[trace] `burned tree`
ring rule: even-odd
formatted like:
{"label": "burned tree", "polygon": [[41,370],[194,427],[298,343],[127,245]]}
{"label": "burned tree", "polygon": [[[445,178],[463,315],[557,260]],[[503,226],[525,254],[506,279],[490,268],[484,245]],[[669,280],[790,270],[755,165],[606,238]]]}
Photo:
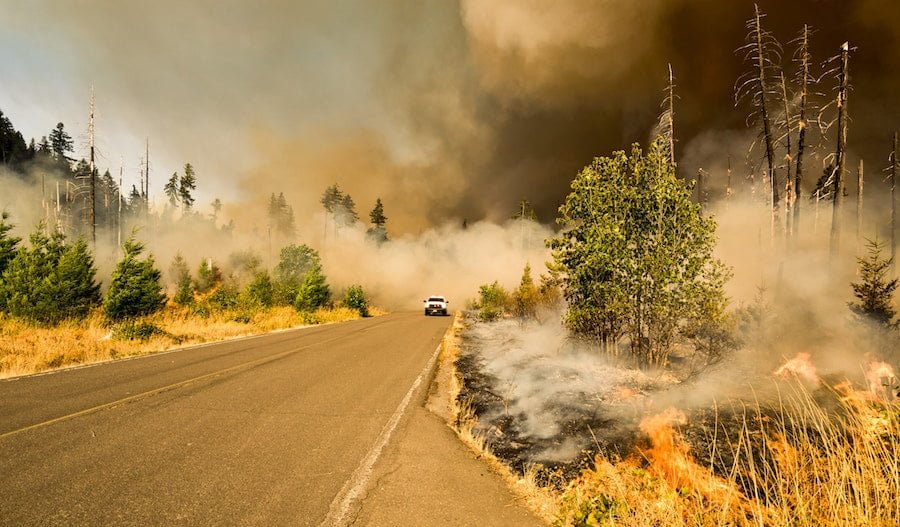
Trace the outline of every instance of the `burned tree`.
{"label": "burned tree", "polygon": [[834,168],[832,180],[833,208],[833,215],[830,239],[831,254],[835,254],[838,250],[840,239],[840,225],[841,199],[843,191],[843,176],[846,160],[846,149],[848,121],[847,108],[849,85],[849,43],[845,42],[841,47],[840,64],[837,72],[839,87],[836,101],[837,109],[837,142],[834,157]]}
{"label": "burned tree", "polygon": [[657,130],[655,135],[663,136],[667,141],[669,153],[669,160],[672,166],[676,166],[675,153],[675,137],[674,114],[674,103],[676,96],[674,92],[675,88],[673,70],[670,63],[668,66],[668,78],[665,92],[665,96],[660,106],[662,111],[657,123]]}
{"label": "burned tree", "polygon": [[808,25],[804,25],[799,41],[798,49],[795,55],[795,60],[801,65],[798,73],[799,97],[798,118],[797,123],[798,131],[797,150],[794,173],[794,195],[793,218],[794,232],[797,233],[799,229],[800,211],[801,184],[803,173],[803,162],[806,144],[806,137],[808,125],[807,118],[807,110],[809,87],[816,79],[812,78],[810,72],[811,55],[809,49],[809,39],[811,31]]}
{"label": "burned tree", "polygon": [[891,252],[891,261],[895,263],[897,239],[896,238],[896,205],[895,190],[897,166],[897,157],[898,135],[895,131],[893,135],[892,151],[890,157],[890,197],[891,203],[890,226]]}
{"label": "burned tree", "polygon": [[762,138],[765,147],[768,170],[767,175],[767,184],[771,193],[770,200],[773,224],[779,203],[778,185],[776,181],[774,140],[768,98],[774,95],[768,79],[774,73],[780,60],[780,45],[770,32],[763,29],[761,23],[764,16],[756,5],[755,14],[747,23],[748,31],[747,44],[739,50],[745,52],[745,59],[752,64],[753,70],[738,78],[735,95],[736,103],[745,98],[750,98],[756,110],[754,113],[760,121]]}

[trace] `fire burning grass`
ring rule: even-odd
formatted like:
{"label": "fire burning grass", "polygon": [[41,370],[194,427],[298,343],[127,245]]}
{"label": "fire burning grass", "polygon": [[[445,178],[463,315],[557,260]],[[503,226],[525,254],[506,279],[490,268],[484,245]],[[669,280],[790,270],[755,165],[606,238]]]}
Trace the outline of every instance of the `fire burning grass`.
{"label": "fire burning grass", "polygon": [[[229,311],[213,311],[204,316],[193,315],[189,309],[170,306],[159,313],[141,320],[129,328],[132,339],[122,338],[123,327],[109,327],[99,312],[84,321],[64,323],[56,327],[35,327],[0,315],[0,378],[29,374],[70,366],[158,352],[198,344],[310,325],[311,320],[319,324],[345,321],[360,318],[357,310],[343,307],[317,310],[312,317],[301,315],[291,307],[276,307],[245,312]],[[370,309],[372,315],[384,314],[380,309]]]}
{"label": "fire burning grass", "polygon": [[[462,377],[459,400],[475,417],[467,423],[468,434],[519,474],[528,474],[555,500],[554,525],[656,525],[877,526],[900,525],[900,405],[895,397],[898,381],[889,364],[871,359],[859,383],[820,377],[809,353],[800,353],[757,380],[760,389],[725,405],[679,404],[685,402],[665,394],[678,381],[649,373],[646,378],[623,366],[614,375],[602,370],[605,364],[582,363],[584,376],[567,371],[565,357],[512,358],[511,342],[492,355],[485,338],[511,339],[501,324],[481,333],[476,325],[465,330],[456,364]],[[554,393],[539,391],[531,372],[538,372],[560,388]],[[529,405],[521,399],[537,396],[540,406]],[[585,379],[599,376],[608,382],[586,383]],[[503,388],[514,378],[519,386]],[[664,401],[684,408],[664,407]]]}

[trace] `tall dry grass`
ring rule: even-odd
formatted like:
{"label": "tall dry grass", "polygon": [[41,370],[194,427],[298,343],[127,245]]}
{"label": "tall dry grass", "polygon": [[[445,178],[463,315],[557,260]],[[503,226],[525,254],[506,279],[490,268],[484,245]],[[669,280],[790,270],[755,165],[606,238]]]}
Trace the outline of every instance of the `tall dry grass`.
{"label": "tall dry grass", "polygon": [[[0,378],[29,374],[70,366],[170,350],[175,348],[315,324],[339,322],[359,318],[358,311],[348,308],[320,309],[311,315],[302,315],[290,307],[279,307],[256,309],[251,312],[237,310],[211,311],[201,316],[187,308],[169,306],[160,312],[140,320],[139,324],[154,328],[146,338],[128,339],[123,337],[118,327],[107,324],[99,311],[83,321],[67,321],[55,327],[35,326],[0,315]],[[372,315],[384,314],[382,310],[372,309]]]}
{"label": "tall dry grass", "polygon": [[[897,456],[900,451],[900,409],[896,402],[876,399],[868,392],[858,391],[845,384],[835,388],[837,406],[827,409],[802,387],[785,397],[773,417],[758,410],[746,416],[739,434],[714,434],[709,445],[711,455],[728,452],[728,458],[733,460],[726,475],[715,476],[709,468],[698,466],[671,420],[646,429],[652,440],[652,448],[626,460],[611,460],[598,455],[594,467],[569,484],[560,497],[555,525],[664,526],[787,526],[805,527],[842,526],[900,526],[900,469]],[[752,424],[766,420],[765,428]]]}

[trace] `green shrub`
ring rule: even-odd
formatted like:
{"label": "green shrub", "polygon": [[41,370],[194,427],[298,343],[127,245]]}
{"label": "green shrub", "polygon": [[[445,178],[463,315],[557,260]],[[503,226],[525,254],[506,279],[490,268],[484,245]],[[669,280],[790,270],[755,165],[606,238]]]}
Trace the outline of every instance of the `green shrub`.
{"label": "green shrub", "polygon": [[197,292],[201,293],[205,293],[211,290],[222,281],[222,275],[221,271],[211,258],[203,258],[197,272],[197,278],[194,285]]}
{"label": "green shrub", "polygon": [[151,323],[147,322],[140,322],[133,320],[129,320],[116,326],[113,332],[114,338],[120,340],[140,340],[145,341],[156,335],[166,335],[165,331]]}
{"label": "green shrub", "polygon": [[14,317],[44,324],[54,324],[69,318],[83,318],[101,301],[99,285],[94,281],[96,272],[89,249],[83,239],[67,245],[64,237],[60,232],[48,236],[43,233],[43,224],[30,237],[31,247],[17,251],[3,275],[2,289],[8,311]]}
{"label": "green shrub", "polygon": [[491,321],[499,319],[506,309],[506,307],[509,303],[509,294],[496,280],[493,283],[480,286],[479,291],[479,301],[475,304],[479,312],[478,319],[484,321]]}
{"label": "green shrub", "polygon": [[270,307],[274,304],[275,296],[275,285],[272,280],[267,271],[263,271],[255,274],[254,278],[246,287],[244,293],[249,303],[256,304],[265,307]]}
{"label": "green shrub", "polygon": [[344,305],[358,311],[361,317],[369,317],[368,302],[364,292],[360,285],[353,285],[347,289],[343,301]]}
{"label": "green shrub", "polygon": [[104,305],[106,316],[112,320],[120,320],[150,314],[159,310],[165,305],[166,297],[159,282],[162,273],[155,268],[153,257],[149,256],[145,259],[139,258],[144,249],[144,245],[130,238],[123,245],[124,255],[114,271]]}
{"label": "green shrub", "polygon": [[479,321],[486,322],[496,321],[500,318],[502,314],[502,310],[496,307],[490,306],[486,307],[479,308],[478,312],[477,317]]}
{"label": "green shrub", "polygon": [[209,297],[208,302],[209,306],[213,309],[220,310],[227,310],[237,308],[239,301],[239,291],[237,285],[230,281],[224,283],[217,288],[213,294]]}
{"label": "green shrub", "polygon": [[330,289],[326,281],[326,277],[322,273],[321,266],[317,265],[307,272],[299,288],[294,304],[295,309],[300,312],[309,311],[313,311],[318,308],[326,306],[330,300]]}
{"label": "green shrub", "polygon": [[288,305],[295,303],[300,287],[309,271],[316,268],[321,268],[320,258],[317,251],[304,244],[298,245],[293,244],[283,247],[280,253],[280,259],[274,270],[274,280],[275,284],[274,301],[280,305]]}

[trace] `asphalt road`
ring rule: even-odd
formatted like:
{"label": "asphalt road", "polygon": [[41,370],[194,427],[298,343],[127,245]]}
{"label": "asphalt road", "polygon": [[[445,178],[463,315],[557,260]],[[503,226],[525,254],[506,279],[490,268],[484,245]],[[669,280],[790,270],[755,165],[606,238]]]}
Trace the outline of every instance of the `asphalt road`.
{"label": "asphalt road", "polygon": [[387,430],[427,365],[450,322],[450,317],[425,317],[416,312],[291,331],[77,369],[0,381],[0,525],[320,525],[340,501]]}

